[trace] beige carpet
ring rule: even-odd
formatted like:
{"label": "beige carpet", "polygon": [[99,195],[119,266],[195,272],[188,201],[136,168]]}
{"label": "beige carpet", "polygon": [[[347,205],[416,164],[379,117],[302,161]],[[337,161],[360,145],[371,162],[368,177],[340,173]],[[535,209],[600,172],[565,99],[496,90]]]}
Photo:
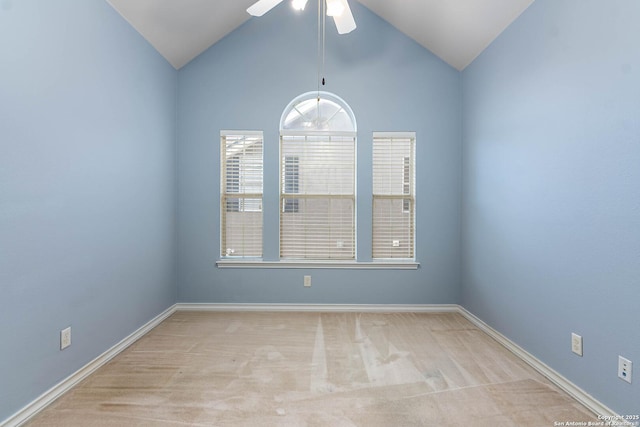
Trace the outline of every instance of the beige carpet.
{"label": "beige carpet", "polygon": [[28,426],[429,426],[553,426],[554,422],[597,421],[595,416],[458,314],[270,313],[234,313],[178,312],[37,416]]}

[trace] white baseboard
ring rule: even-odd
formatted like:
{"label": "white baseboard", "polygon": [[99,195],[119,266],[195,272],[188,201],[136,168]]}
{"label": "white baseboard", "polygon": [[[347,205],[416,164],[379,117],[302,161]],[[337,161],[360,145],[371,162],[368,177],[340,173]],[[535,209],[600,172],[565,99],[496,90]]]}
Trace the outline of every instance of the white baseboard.
{"label": "white baseboard", "polygon": [[458,312],[476,326],[582,404],[597,415],[610,416],[618,416],[615,412],[603,404],[500,333],[461,306],[454,304],[416,305],[340,304],[210,304],[178,303],[169,308],[108,350],[40,396],[11,417],[0,423],[0,427],[19,427],[47,406],[154,328],[176,311],[225,311],[248,312],[252,311],[275,312],[370,312],[387,313],[402,312],[433,313]]}
{"label": "white baseboard", "polygon": [[39,412],[109,361],[151,330],[176,311],[175,305],[173,305],[125,338],[102,354],[94,359],[74,373],[47,391],[9,418],[0,423],[0,427],[18,427],[26,422]]}
{"label": "white baseboard", "polygon": [[185,303],[179,303],[175,305],[177,311],[227,311],[246,312],[250,311],[275,312],[376,312],[385,312],[389,313],[396,312],[431,312],[435,313],[450,312],[459,312],[459,306],[451,304],[415,305],[393,304],[286,304],[207,304]]}
{"label": "white baseboard", "polygon": [[548,379],[553,383],[597,415],[610,416],[614,417],[618,415],[612,410],[600,402],[592,396],[577,386],[550,367],[497,331],[460,305],[458,311],[476,326],[533,368]]}

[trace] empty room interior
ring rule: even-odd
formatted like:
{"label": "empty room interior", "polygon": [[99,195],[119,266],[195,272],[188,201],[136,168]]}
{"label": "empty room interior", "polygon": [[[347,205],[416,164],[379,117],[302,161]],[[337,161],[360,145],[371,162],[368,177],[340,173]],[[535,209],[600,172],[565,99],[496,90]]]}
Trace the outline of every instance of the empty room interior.
{"label": "empty room interior", "polygon": [[481,426],[640,425],[640,351],[640,0],[309,0],[126,0],[0,0],[0,426],[355,425],[477,425]]}

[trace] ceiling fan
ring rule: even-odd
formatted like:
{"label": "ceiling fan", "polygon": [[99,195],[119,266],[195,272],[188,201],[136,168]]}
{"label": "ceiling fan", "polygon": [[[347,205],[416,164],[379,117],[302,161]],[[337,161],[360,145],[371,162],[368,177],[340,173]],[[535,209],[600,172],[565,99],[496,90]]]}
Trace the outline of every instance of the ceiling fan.
{"label": "ceiling fan", "polygon": [[[356,24],[352,14],[347,0],[318,0],[325,7],[327,15],[333,17],[335,23],[339,34],[346,34],[352,31],[356,28]],[[285,0],[259,0],[248,8],[247,12],[253,16],[261,16]],[[302,10],[306,7],[307,0],[292,0],[292,6],[298,10]]]}

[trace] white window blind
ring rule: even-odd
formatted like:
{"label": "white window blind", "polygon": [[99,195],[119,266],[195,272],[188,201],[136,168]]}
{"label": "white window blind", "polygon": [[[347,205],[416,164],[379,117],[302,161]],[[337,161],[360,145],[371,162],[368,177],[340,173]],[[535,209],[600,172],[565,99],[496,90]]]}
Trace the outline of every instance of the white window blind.
{"label": "white window blind", "polygon": [[284,259],[344,260],[355,259],[355,133],[307,132],[281,135],[280,230],[280,257]]}
{"label": "white window blind", "polygon": [[263,137],[262,132],[221,131],[221,257],[262,257],[262,226],[263,222],[262,213],[263,181]]}
{"label": "white window blind", "polygon": [[405,132],[392,133],[386,132],[374,132],[373,137],[373,223],[372,246],[374,259],[415,259],[415,133]]}

